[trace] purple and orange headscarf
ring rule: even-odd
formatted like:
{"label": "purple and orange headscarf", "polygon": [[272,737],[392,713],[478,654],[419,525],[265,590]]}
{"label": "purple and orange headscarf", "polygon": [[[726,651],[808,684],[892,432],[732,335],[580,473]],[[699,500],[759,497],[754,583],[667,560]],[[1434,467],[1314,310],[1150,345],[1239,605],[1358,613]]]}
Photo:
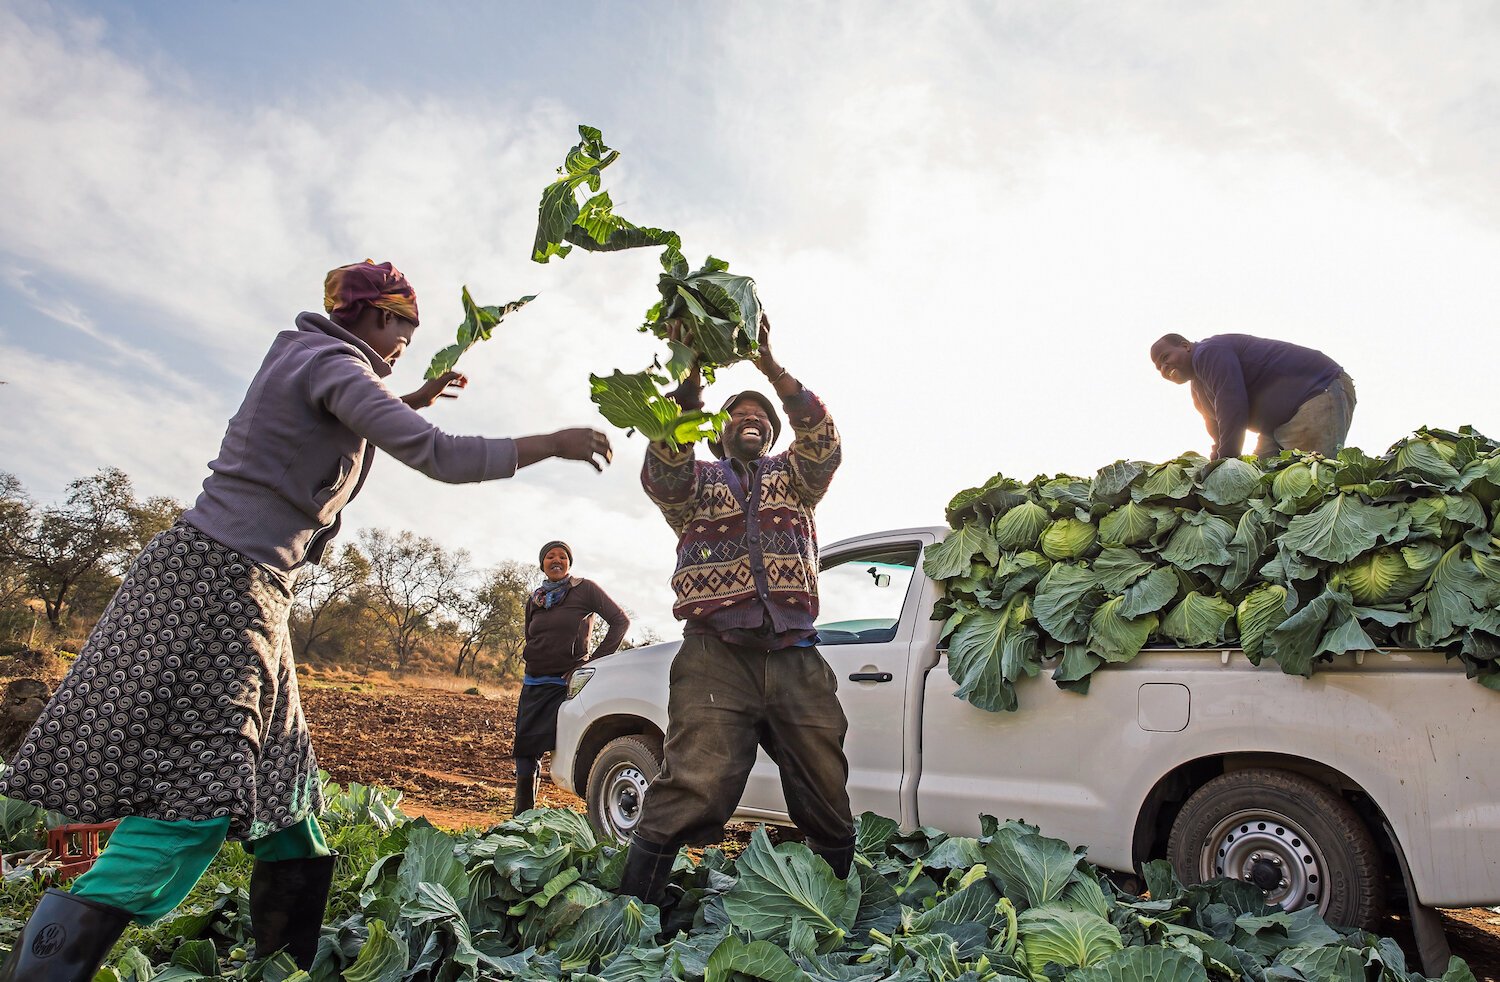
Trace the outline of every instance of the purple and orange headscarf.
{"label": "purple and orange headscarf", "polygon": [[389,262],[377,264],[368,259],[363,262],[343,266],[330,271],[325,278],[325,308],[329,314],[342,321],[351,321],[359,316],[362,306],[367,304],[385,310],[414,323],[419,322],[415,292],[403,274]]}

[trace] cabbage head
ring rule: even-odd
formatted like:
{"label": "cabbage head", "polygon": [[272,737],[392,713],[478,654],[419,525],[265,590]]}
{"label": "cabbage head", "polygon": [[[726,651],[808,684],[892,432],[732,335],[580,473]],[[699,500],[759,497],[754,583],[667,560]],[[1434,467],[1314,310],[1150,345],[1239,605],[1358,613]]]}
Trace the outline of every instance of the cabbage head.
{"label": "cabbage head", "polygon": [[1420,432],[1398,446],[1394,456],[1395,467],[1401,471],[1413,472],[1436,484],[1447,487],[1456,487],[1460,480],[1460,476],[1454,464],[1457,452],[1456,444],[1424,432]]}
{"label": "cabbage head", "polygon": [[1410,537],[1415,538],[1431,537],[1451,544],[1471,529],[1480,529],[1485,527],[1489,520],[1477,498],[1470,494],[1462,493],[1421,498],[1411,503],[1406,510],[1410,520]]}
{"label": "cabbage head", "polygon": [[1223,640],[1225,625],[1235,613],[1235,607],[1219,596],[1211,596],[1196,592],[1189,592],[1167,615],[1162,622],[1160,631],[1184,647],[1204,647],[1216,645]]}
{"label": "cabbage head", "polygon": [[1100,518],[1098,529],[1101,543],[1108,546],[1145,544],[1157,532],[1157,524],[1150,507],[1131,500]]}
{"label": "cabbage head", "polygon": [[1088,641],[1090,650],[1109,662],[1128,662],[1136,656],[1159,626],[1159,618],[1153,613],[1134,618],[1125,618],[1121,612],[1126,602],[1126,597],[1118,596],[1108,600],[1097,609],[1090,621]]}
{"label": "cabbage head", "polygon": [[1098,533],[1097,528],[1090,523],[1073,518],[1064,518],[1052,522],[1041,534],[1041,550],[1051,560],[1077,559],[1086,556],[1095,546]]}
{"label": "cabbage head", "polygon": [[1408,599],[1421,589],[1433,567],[1442,555],[1442,548],[1429,540],[1402,547],[1388,546],[1369,551],[1337,569],[1333,578],[1346,589],[1357,604],[1367,606],[1396,603]]}
{"label": "cabbage head", "polygon": [[1047,509],[1031,501],[1025,501],[1007,511],[994,522],[993,533],[1000,548],[1007,551],[1028,550],[1035,548],[1045,527],[1052,519]]}
{"label": "cabbage head", "polygon": [[[1471,557],[1475,565],[1486,579],[1494,583],[1500,583],[1500,538],[1492,537],[1489,542],[1487,549],[1473,548],[1471,552]],[[1430,543],[1422,543],[1422,545],[1433,545]],[[1434,547],[1434,551],[1441,552]]]}
{"label": "cabbage head", "polygon": [[1091,482],[1085,479],[1070,477],[1058,477],[1042,483],[1037,489],[1037,495],[1054,514],[1067,515],[1080,508],[1087,509],[1091,506]]}
{"label": "cabbage head", "polygon": [[1046,967],[1050,963],[1062,968],[1091,965],[1122,949],[1123,941],[1120,932],[1106,919],[1093,912],[1072,909],[1063,903],[1049,903],[1027,909],[1019,918],[1019,932],[1021,939],[1021,951],[1034,979],[1047,979]]}
{"label": "cabbage head", "polygon": [[1238,606],[1236,614],[1241,646],[1249,660],[1258,665],[1263,655],[1263,642],[1267,635],[1288,616],[1285,608],[1288,592],[1286,588],[1277,584],[1263,583],[1252,590]]}
{"label": "cabbage head", "polygon": [[1272,494],[1279,501],[1301,498],[1313,488],[1314,478],[1310,463],[1299,462],[1278,470],[1272,480]]}
{"label": "cabbage head", "polygon": [[1240,504],[1254,496],[1261,484],[1263,473],[1259,467],[1239,458],[1226,458],[1221,461],[1203,481],[1199,492],[1201,497],[1215,504],[1223,506]]}

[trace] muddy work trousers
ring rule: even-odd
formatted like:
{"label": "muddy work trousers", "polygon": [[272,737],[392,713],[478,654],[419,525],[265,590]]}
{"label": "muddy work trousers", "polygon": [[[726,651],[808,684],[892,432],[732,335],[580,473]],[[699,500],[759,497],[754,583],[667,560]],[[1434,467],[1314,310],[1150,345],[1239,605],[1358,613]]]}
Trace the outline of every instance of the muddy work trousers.
{"label": "muddy work trousers", "polygon": [[724,825],[736,809],[761,746],[778,765],[790,818],[814,846],[839,847],[852,841],[854,829],[847,789],[848,765],[842,748],[848,722],[836,695],[837,678],[815,647],[800,647],[768,652],[726,643],[710,636],[688,636],[672,663],[663,769],[646,793],[641,817],[635,832],[637,839],[662,847],[711,844],[722,840]]}

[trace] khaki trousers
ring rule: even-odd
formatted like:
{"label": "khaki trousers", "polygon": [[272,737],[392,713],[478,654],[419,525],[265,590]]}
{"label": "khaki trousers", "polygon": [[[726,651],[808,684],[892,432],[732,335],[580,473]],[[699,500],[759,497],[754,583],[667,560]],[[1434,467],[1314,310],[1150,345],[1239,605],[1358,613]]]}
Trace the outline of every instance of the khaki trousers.
{"label": "khaki trousers", "polygon": [[636,837],[663,846],[716,844],[737,806],[761,746],[778,765],[790,817],[813,846],[838,847],[852,841],[854,829],[847,790],[848,764],[842,749],[848,723],[836,694],[836,676],[814,646],[768,652],[726,643],[714,637],[688,635],[673,662],[670,675],[667,731],[662,772],[646,793]]}
{"label": "khaki trousers", "polygon": [[1355,384],[1347,373],[1342,373],[1327,389],[1305,401],[1291,418],[1268,435],[1262,434],[1255,449],[1258,457],[1271,457],[1287,449],[1321,453],[1325,457],[1335,456],[1346,440],[1356,403]]}

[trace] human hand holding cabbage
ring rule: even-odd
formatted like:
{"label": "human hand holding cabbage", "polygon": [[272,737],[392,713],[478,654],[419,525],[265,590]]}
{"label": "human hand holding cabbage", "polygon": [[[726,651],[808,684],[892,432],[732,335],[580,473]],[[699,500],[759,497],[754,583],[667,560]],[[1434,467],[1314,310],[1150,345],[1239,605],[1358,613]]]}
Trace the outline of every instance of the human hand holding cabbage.
{"label": "human hand holding cabbage", "polygon": [[795,394],[801,389],[801,383],[786,370],[773,355],[770,344],[770,323],[768,315],[762,309],[760,319],[757,352],[752,361],[772,385],[777,395],[783,400]]}

